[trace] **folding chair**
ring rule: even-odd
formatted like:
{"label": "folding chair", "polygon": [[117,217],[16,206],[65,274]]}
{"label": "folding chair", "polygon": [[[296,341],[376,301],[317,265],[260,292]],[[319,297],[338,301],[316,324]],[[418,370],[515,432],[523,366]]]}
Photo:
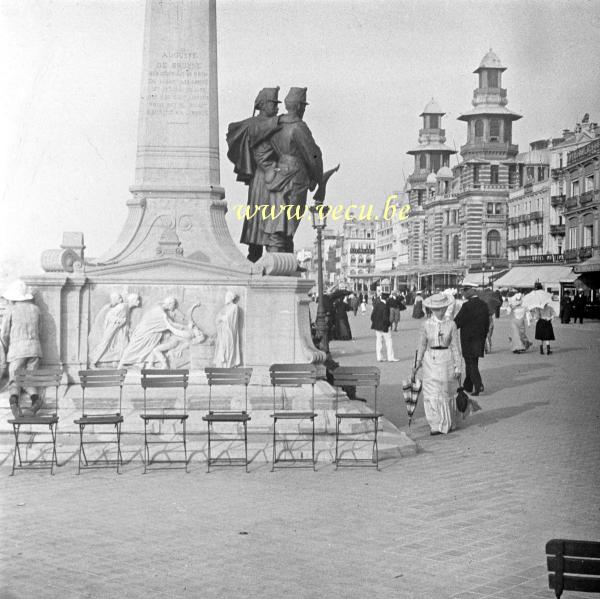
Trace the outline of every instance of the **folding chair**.
{"label": "folding chair", "polygon": [[[15,469],[38,468],[50,468],[52,476],[54,472],[54,467],[58,465],[57,461],[56,446],[57,425],[59,420],[58,411],[58,390],[62,376],[62,368],[47,368],[35,370],[19,370],[16,374],[16,382],[21,388],[34,387],[38,389],[41,398],[42,388],[55,387],[54,405],[47,409],[42,408],[43,413],[20,416],[7,421],[12,424],[15,440],[15,445],[11,475],[14,475]],[[49,467],[47,460],[41,460],[35,456],[32,460],[23,459],[21,453],[21,445],[30,446],[37,444],[47,444],[51,442],[52,446],[52,453]],[[49,427],[51,440],[36,440],[36,435],[44,433],[36,429]],[[26,425],[31,428],[23,433],[29,436],[27,442],[20,439],[21,426]],[[19,464],[15,465],[17,457]]]}
{"label": "folding chair", "polygon": [[[378,436],[379,419],[384,415],[377,411],[377,392],[380,381],[380,370],[376,367],[339,367],[333,371],[333,383],[336,389],[335,411],[336,425],[335,463],[337,469],[340,465],[351,466],[373,466],[378,469]],[[367,420],[372,422],[374,427],[372,454],[371,458],[342,458],[339,449],[341,421],[350,421],[352,420],[362,421]],[[368,387],[373,388],[374,396],[374,408],[372,412],[358,412],[350,411],[346,412],[340,411],[339,389],[346,386],[361,387]],[[365,441],[364,437],[343,436],[345,441]]]}
{"label": "folding chair", "polygon": [[[209,412],[202,419],[207,422],[208,430],[208,449],[207,472],[210,472],[210,465],[234,466],[243,464],[248,473],[247,431],[247,424],[251,419],[247,411],[248,387],[252,374],[252,368],[205,368],[205,372],[209,386]],[[245,458],[213,458],[211,440],[214,431],[213,427],[215,423],[241,423],[243,427],[243,438],[245,454]],[[245,389],[244,400],[244,410],[238,411],[212,410],[212,389],[214,385],[244,385]],[[219,436],[219,441],[243,441],[238,437],[227,437]]]}
{"label": "folding chair", "polygon": [[[187,412],[187,390],[189,373],[187,369],[170,370],[166,369],[143,369],[141,382],[144,392],[144,412],[140,416],[144,422],[144,475],[152,463],[162,463],[166,464],[181,463],[183,460],[157,460],[150,457],[150,444],[183,444],[184,458],[184,466],[186,473],[188,464],[186,438],[186,423],[189,416]],[[183,406],[181,410],[165,406],[164,398],[159,401],[157,407],[161,412],[149,412],[147,392],[149,388],[164,389],[183,389]],[[155,421],[179,421],[182,426],[182,440],[168,441],[162,439],[154,441],[148,439],[152,436],[160,436],[160,431],[156,433],[148,430],[149,425]],[[173,405],[177,399],[173,398]],[[156,404],[156,399],[151,402]]]}
{"label": "folding chair", "polygon": [[[78,469],[78,475],[81,470],[83,456],[84,467],[103,467],[98,459],[89,464],[83,444],[104,444],[111,442],[104,440],[88,441],[84,442],[84,433],[86,426],[111,426],[115,428],[117,451],[116,466],[118,475],[123,461],[120,447],[121,431],[121,426],[124,420],[121,412],[122,406],[122,396],[123,386],[127,370],[122,369],[118,370],[83,370],[78,373],[82,390],[82,409],[80,418],[73,421],[79,426],[80,438]],[[110,406],[115,407],[116,402],[114,397],[108,398],[88,398],[88,409],[86,413],[86,390],[93,388],[119,388],[118,397],[118,412],[108,412]],[[104,466],[112,465],[111,461],[105,459]]]}
{"label": "folding chair", "polygon": [[[288,462],[297,463],[310,462],[314,471],[315,467],[315,419],[317,415],[314,408],[314,387],[316,380],[316,367],[311,364],[272,364],[270,368],[270,377],[273,388],[273,412],[271,416],[273,420],[273,459],[271,472],[275,469],[277,462]],[[277,454],[277,420],[305,420],[310,419],[312,425],[311,446],[311,458],[280,458]],[[310,409],[306,411],[293,410],[286,406],[285,387],[299,387],[303,385],[311,385]],[[277,409],[276,391],[277,387],[281,387],[282,397],[281,409]],[[286,437],[282,439],[286,442],[304,440],[305,437]],[[291,454],[289,448],[284,450]]]}

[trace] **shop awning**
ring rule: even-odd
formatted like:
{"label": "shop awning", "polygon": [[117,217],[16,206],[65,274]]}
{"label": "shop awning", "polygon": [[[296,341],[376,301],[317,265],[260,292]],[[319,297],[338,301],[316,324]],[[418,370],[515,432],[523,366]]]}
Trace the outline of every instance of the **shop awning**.
{"label": "shop awning", "polygon": [[536,265],[534,266],[519,266],[511,268],[506,274],[495,281],[495,287],[502,288],[534,288],[536,281],[539,281],[545,287],[549,286],[559,288],[561,283],[572,283],[579,277],[570,266],[564,266],[550,265],[544,266]]}
{"label": "shop awning", "polygon": [[574,266],[574,271],[577,273],[581,273],[600,272],[600,256],[593,256],[582,263]]}
{"label": "shop awning", "polygon": [[461,283],[462,286],[469,287],[487,286],[490,285],[490,278],[493,276],[491,272],[484,273],[478,272],[473,273],[468,273],[463,279]]}

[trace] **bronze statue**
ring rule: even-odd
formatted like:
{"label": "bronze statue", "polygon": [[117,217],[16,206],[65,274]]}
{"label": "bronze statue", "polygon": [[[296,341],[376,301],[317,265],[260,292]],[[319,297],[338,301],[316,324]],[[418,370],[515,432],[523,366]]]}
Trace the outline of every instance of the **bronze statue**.
{"label": "bronze statue", "polygon": [[[227,138],[228,148],[227,156],[233,162],[238,181],[243,181],[248,187],[248,203],[249,210],[244,221],[240,242],[249,245],[248,259],[254,263],[262,256],[264,243],[261,218],[259,212],[261,206],[269,203],[268,191],[265,186],[265,172],[273,170],[277,161],[277,157],[269,140],[271,135],[278,129],[277,111],[279,102],[278,97],[279,87],[263,88],[259,93],[254,104],[254,110],[260,113],[240,122],[231,123],[228,128]],[[253,211],[256,206],[258,211]]]}
{"label": "bronze statue", "polygon": [[302,119],[305,111],[307,88],[291,87],[284,101],[287,113],[279,118],[279,126],[269,138],[269,142],[278,157],[277,166],[266,171],[266,186],[269,191],[269,203],[274,209],[273,218],[262,219],[263,243],[269,252],[293,252],[293,237],[299,224],[306,202],[308,190],[314,190],[323,177],[323,167],[321,150],[316,144],[309,128]]}

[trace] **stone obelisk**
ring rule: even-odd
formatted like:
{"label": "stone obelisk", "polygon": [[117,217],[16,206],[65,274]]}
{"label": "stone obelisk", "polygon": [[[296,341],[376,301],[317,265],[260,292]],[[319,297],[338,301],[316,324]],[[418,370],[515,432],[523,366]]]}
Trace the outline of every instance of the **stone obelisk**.
{"label": "stone obelisk", "polygon": [[220,185],[216,20],[215,0],[147,0],[146,11],[135,184],[131,187],[132,198],[128,203],[129,215],[118,241],[99,261],[104,264],[133,262],[171,254],[216,266],[224,265],[247,274],[251,268],[231,239],[225,220],[226,206],[223,189]]}

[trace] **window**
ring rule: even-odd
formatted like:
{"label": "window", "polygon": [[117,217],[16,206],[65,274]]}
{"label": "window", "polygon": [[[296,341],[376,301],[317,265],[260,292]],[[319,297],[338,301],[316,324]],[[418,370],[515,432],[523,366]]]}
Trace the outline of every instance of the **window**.
{"label": "window", "polygon": [[500,257],[501,247],[501,240],[500,233],[496,230],[491,230],[487,235],[487,257]]}
{"label": "window", "polygon": [[479,169],[480,169],[479,165],[473,165],[473,182],[475,183],[479,183]]}
{"label": "window", "polygon": [[499,141],[500,139],[500,120],[498,119],[491,119],[490,124],[490,141]]}
{"label": "window", "polygon": [[454,235],[452,241],[452,260],[458,260],[460,257],[460,252],[459,239],[458,235]]}
{"label": "window", "polygon": [[516,169],[516,165],[512,164],[514,165],[509,165],[508,175],[509,177],[509,185],[515,185],[517,184],[516,173],[517,173]]}
{"label": "window", "polygon": [[595,176],[591,175],[586,177],[585,182],[585,191],[593,191],[594,187],[594,177]]}
{"label": "window", "polygon": [[527,176],[527,182],[533,182],[534,176],[534,167],[527,167],[527,172],[526,170]]}
{"label": "window", "polygon": [[426,155],[425,153],[421,153],[419,159],[419,165],[420,169],[426,169]]}
{"label": "window", "polygon": [[504,140],[507,144],[511,142],[512,134],[512,125],[511,121],[506,120],[508,121],[505,121],[504,130]]}
{"label": "window", "polygon": [[492,203],[487,203],[487,214],[490,215],[494,214],[494,204]]}
{"label": "window", "polygon": [[498,184],[499,178],[499,166],[497,165],[491,165],[490,170],[490,180],[491,184]]}
{"label": "window", "polygon": [[440,116],[438,115],[429,115],[429,127],[432,128],[439,128],[440,126]]}
{"label": "window", "polygon": [[500,203],[496,203],[495,206],[495,214],[497,214],[499,215],[503,213],[502,208],[502,204]]}
{"label": "window", "polygon": [[569,249],[576,249],[577,247],[577,229],[574,225],[573,227],[569,228],[569,242],[568,240]]}
{"label": "window", "polygon": [[475,138],[483,138],[483,120],[479,119],[475,121]]}
{"label": "window", "polygon": [[572,186],[572,196],[578,196],[580,192],[580,187],[578,179],[577,181],[573,181]]}
{"label": "window", "polygon": [[499,86],[499,74],[497,70],[489,70],[488,73],[488,87],[494,88],[498,88]]}
{"label": "window", "polygon": [[538,181],[543,181],[544,179],[544,172],[545,170],[543,166],[539,166],[538,169]]}
{"label": "window", "polygon": [[584,247],[588,247],[592,245],[593,233],[593,225],[586,225],[583,229],[583,245]]}
{"label": "window", "polygon": [[437,154],[432,154],[430,158],[431,166],[433,172],[437,173],[441,166],[441,159],[440,155],[436,153]]}

